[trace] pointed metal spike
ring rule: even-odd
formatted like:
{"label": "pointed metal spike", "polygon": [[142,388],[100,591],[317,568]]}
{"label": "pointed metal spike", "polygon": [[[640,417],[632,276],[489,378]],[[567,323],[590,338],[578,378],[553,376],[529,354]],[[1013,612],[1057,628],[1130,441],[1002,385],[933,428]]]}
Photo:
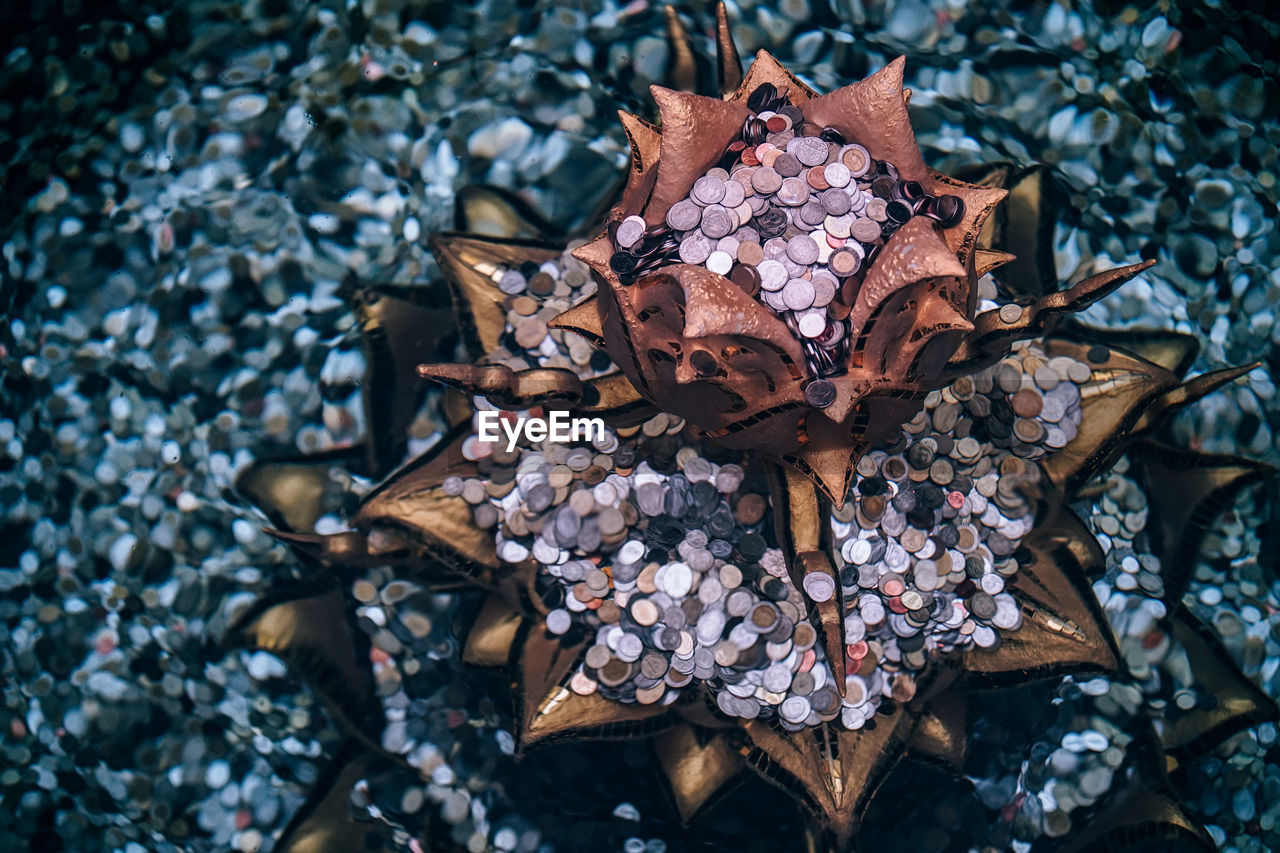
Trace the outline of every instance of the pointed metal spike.
{"label": "pointed metal spike", "polygon": [[1015,260],[1016,256],[1007,252],[997,251],[979,248],[974,251],[975,274],[980,277]]}
{"label": "pointed metal spike", "polygon": [[582,696],[569,688],[568,681],[579,666],[587,645],[583,642],[567,647],[541,625],[526,620],[518,631],[512,647],[511,667],[514,677],[515,718],[517,722],[517,749],[522,754],[537,745],[571,738],[588,739],[620,739],[650,734],[671,724],[668,706],[660,704],[628,704],[604,698],[598,692]]}
{"label": "pointed metal spike", "polygon": [[669,50],[666,78],[672,88],[686,92],[696,92],[698,88],[698,72],[695,54],[688,32],[680,18],[675,5],[666,5],[664,9]]}
{"label": "pointed metal spike", "polygon": [[1136,850],[1158,850],[1167,853],[1215,853],[1217,847],[1202,827],[1183,810],[1170,796],[1154,792],[1134,781],[1111,799],[1109,804],[1056,848],[1063,853],[1129,853]]}
{"label": "pointed metal spike", "polygon": [[451,288],[459,328],[471,359],[478,361],[499,346],[501,336],[505,330],[507,313],[504,304],[507,296],[498,289],[496,277],[502,268],[518,267],[525,263],[540,264],[560,257],[564,248],[544,241],[503,239],[468,234],[442,233],[429,237],[429,246]]}
{"label": "pointed metal spike", "polygon": [[1043,336],[1052,330],[1066,315],[1083,310],[1110,293],[1152,265],[1154,260],[1111,270],[1085,279],[1067,290],[1049,293],[1030,305],[1020,306],[1015,316],[1004,317],[1004,307],[984,312],[974,320],[974,330],[947,364],[947,376],[959,375],[979,370],[1003,357],[1008,351],[1013,342]]}
{"label": "pointed metal spike", "polygon": [[682,823],[686,825],[746,769],[741,755],[733,749],[721,734],[697,728],[687,723],[681,723],[655,736],[654,745],[660,766],[668,783]]}
{"label": "pointed metal spike", "polygon": [[1023,620],[1021,627],[1002,636],[1002,643],[994,650],[972,649],[963,655],[971,684],[998,686],[1083,672],[1111,672],[1119,668],[1121,660],[1111,628],[1101,610],[1087,578],[1100,574],[1105,561],[1096,539],[1071,511],[1061,507],[1051,522],[1038,526],[1022,542],[1032,559],[1021,566],[1006,588],[1020,604]]}
{"label": "pointed metal spike", "polygon": [[368,825],[355,821],[349,804],[352,787],[368,773],[376,761],[374,753],[349,740],[341,747],[324,772],[320,774],[307,799],[293,815],[273,848],[281,853],[326,853],[338,850],[354,853],[374,853],[384,848],[376,833],[370,833]]}
{"label": "pointed metal spike", "polygon": [[462,655],[464,663],[479,666],[493,667],[505,665],[509,661],[514,643],[522,622],[522,617],[503,596],[491,594],[485,597],[485,601],[467,633]]}
{"label": "pointed metal spike", "polygon": [[582,397],[582,381],[573,371],[563,368],[537,368],[515,371],[505,365],[482,365],[447,363],[443,364],[418,365],[418,375],[460,389],[470,394],[484,397],[495,405],[512,410],[521,410],[554,402],[561,402],[572,406]]}
{"label": "pointed metal spike", "polygon": [[742,63],[732,33],[725,4],[719,1],[716,7],[717,29],[716,41],[720,91],[723,97],[728,97],[741,85],[743,78]]}
{"label": "pointed metal spike", "polygon": [[1199,340],[1193,335],[1161,329],[1121,329],[1099,328],[1085,325],[1076,318],[1068,318],[1054,335],[1089,344],[1102,344],[1109,347],[1121,349],[1169,370],[1179,378],[1183,378],[1194,362],[1200,350]]}
{"label": "pointed metal spike", "polygon": [[812,811],[843,847],[855,833],[876,790],[904,753],[919,722],[919,712],[900,706],[891,713],[877,713],[874,718],[874,727],[850,731],[835,723],[828,723],[793,733],[780,731],[758,720],[747,721],[743,726],[752,744],[746,761],[767,780],[798,799]]}
{"label": "pointed metal spike", "polygon": [[479,236],[508,239],[542,239],[563,237],[562,229],[542,216],[521,198],[505,188],[487,185],[470,184],[459,189],[455,198],[455,227],[458,231]]}
{"label": "pointed metal spike", "polygon": [[952,689],[945,691],[928,703],[910,743],[911,754],[926,761],[940,763],[956,775],[962,774],[967,750],[967,699],[964,689]]}
{"label": "pointed metal spike", "polygon": [[1254,362],[1249,364],[1223,369],[1202,374],[1173,387],[1151,401],[1133,428],[1133,435],[1140,435],[1153,431],[1170,415],[1176,410],[1199,400],[1260,366],[1262,362]]}
{"label": "pointed metal spike", "polygon": [[346,604],[341,590],[333,589],[322,594],[278,602],[260,610],[252,611],[230,628],[221,643],[226,648],[239,646],[270,652],[285,662],[302,678],[307,681],[330,709],[339,723],[352,736],[363,739],[376,749],[378,745],[369,741],[369,725],[380,718],[381,707],[374,694],[368,663],[358,660],[357,645],[347,621]]}
{"label": "pointed metal spike", "polygon": [[593,295],[548,321],[547,326],[553,329],[561,329],[571,331],[579,335],[596,347],[604,347],[604,335],[599,306],[599,296]]}
{"label": "pointed metal spike", "polygon": [[1181,764],[1186,764],[1214,749],[1230,736],[1248,727],[1280,718],[1280,709],[1272,699],[1244,674],[1210,628],[1198,620],[1185,608],[1179,607],[1165,626],[1176,643],[1183,649],[1194,680],[1200,690],[1214,698],[1212,706],[1195,708],[1163,722],[1160,733],[1160,744]]}
{"label": "pointed metal spike", "polygon": [[253,461],[235,478],[235,491],[263,512],[274,526],[290,530],[310,531],[325,511],[326,495],[332,484],[331,473],[336,468],[364,470],[365,455],[358,446],[323,453]]}
{"label": "pointed metal spike", "polygon": [[785,91],[787,99],[794,105],[801,105],[810,99],[816,97],[816,93],[799,79],[766,50],[761,49],[757,53],[743,80],[737,89],[727,100],[734,103],[744,102],[756,88],[765,83],[769,83],[778,88],[780,92]]}
{"label": "pointed metal spike", "polygon": [[1090,379],[1080,387],[1083,408],[1078,434],[1063,448],[1043,458],[1040,466],[1064,496],[1074,495],[1096,474],[1110,466],[1126,446],[1133,425],[1141,415],[1148,402],[1176,383],[1176,377],[1164,368],[1118,350],[1105,350],[1105,359],[1096,352],[1098,348],[1052,336],[1044,341],[1048,357],[1068,356],[1090,365],[1092,372]]}
{"label": "pointed metal spike", "polygon": [[1151,441],[1137,442],[1129,451],[1130,457],[1141,466],[1151,507],[1152,522],[1147,529],[1158,541],[1165,589],[1163,598],[1171,610],[1178,606],[1189,583],[1205,537],[1218,517],[1243,489],[1276,475],[1276,469],[1264,463],[1233,456],[1202,454],[1170,447]]}

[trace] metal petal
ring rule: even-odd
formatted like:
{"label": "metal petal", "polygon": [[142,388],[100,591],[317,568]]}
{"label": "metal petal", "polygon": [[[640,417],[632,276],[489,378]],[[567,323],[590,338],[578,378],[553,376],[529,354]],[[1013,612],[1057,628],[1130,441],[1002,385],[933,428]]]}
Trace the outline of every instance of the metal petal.
{"label": "metal petal", "polygon": [[457,322],[470,357],[478,361],[499,346],[499,340],[506,326],[505,295],[498,289],[496,276],[500,269],[518,267],[527,262],[538,264],[558,258],[563,253],[563,247],[539,240],[516,240],[447,232],[430,236],[429,245],[452,290]]}
{"label": "metal petal", "polygon": [[1190,334],[1156,329],[1112,329],[1087,326],[1073,318],[1064,323],[1055,335],[1089,344],[1101,344],[1111,348],[1117,348],[1156,364],[1182,378],[1193,364],[1200,348],[1199,340]]}
{"label": "metal petal", "polygon": [[843,845],[855,832],[875,791],[904,753],[919,723],[919,712],[898,706],[891,714],[876,714],[873,727],[850,731],[835,723],[829,723],[794,733],[781,731],[757,720],[747,721],[744,728],[753,745],[745,760],[761,775],[798,799],[813,811]]}
{"label": "metal petal", "polygon": [[794,105],[801,106],[810,99],[816,97],[816,93],[793,74],[766,50],[760,49],[738,88],[727,100],[733,103],[743,103],[757,87],[765,83],[773,84],[780,92],[785,90],[787,99]]}
{"label": "metal petal", "polygon": [[505,188],[488,185],[468,184],[458,190],[455,202],[455,229],[472,235],[510,239],[554,239],[562,236],[562,229],[542,216],[517,195]]}
{"label": "metal petal", "polygon": [[325,512],[327,492],[337,488],[331,475],[334,470],[363,470],[364,455],[358,446],[323,453],[253,461],[235,479],[235,490],[253,505],[260,509],[276,527],[288,530],[312,531],[316,522]]}
{"label": "metal petal", "polygon": [[369,737],[370,727],[375,734],[381,727],[381,707],[375,696],[367,660],[362,660],[354,635],[349,626],[345,601],[341,591],[333,589],[322,594],[276,602],[268,599],[255,606],[230,628],[219,644],[226,648],[242,647],[269,652],[282,660],[312,687],[348,734],[364,741],[374,750],[379,745]]}
{"label": "metal petal", "polygon": [[656,735],[654,744],[659,764],[670,787],[681,821],[687,824],[710,803],[715,795],[724,793],[726,786],[741,774],[746,766],[743,758],[720,733],[698,728],[686,723],[682,723]]}
{"label": "metal petal", "polygon": [[[845,686],[845,639],[842,585],[829,554],[829,510],[813,481],[805,474],[791,466],[768,466],[767,471],[774,514],[774,526],[780,547],[788,562],[788,569],[792,582],[811,605],[809,617],[822,638],[828,661],[832,668],[835,686],[843,697]],[[810,573],[827,575],[833,583],[835,592],[826,602],[813,602],[805,592],[804,577]]]}
{"label": "metal petal", "polygon": [[1162,746],[1179,763],[1184,764],[1212,750],[1233,734],[1251,726],[1280,717],[1280,711],[1274,701],[1243,673],[1212,631],[1184,608],[1179,608],[1165,626],[1174,641],[1183,649],[1198,689],[1214,697],[1216,703],[1210,708],[1197,707],[1174,718],[1157,721]]}
{"label": "metal petal", "polygon": [[940,694],[925,707],[918,726],[910,742],[911,755],[931,763],[938,763],[955,774],[962,774],[967,750],[967,698],[963,689],[950,689]]}
{"label": "metal petal", "polygon": [[339,850],[354,853],[375,853],[384,849],[382,841],[367,823],[356,822],[349,806],[351,788],[367,774],[376,760],[374,754],[348,742],[319,777],[307,800],[298,808],[273,848],[280,853],[328,853]]}
{"label": "metal petal", "polygon": [[1164,589],[1164,600],[1171,610],[1178,606],[1189,583],[1205,537],[1218,517],[1244,488],[1276,475],[1276,469],[1267,464],[1233,456],[1203,454],[1174,448],[1147,440],[1129,448],[1130,457],[1141,464],[1153,519],[1149,530],[1158,543]]}
{"label": "metal petal", "polygon": [[494,667],[505,665],[510,659],[512,649],[522,622],[522,615],[501,595],[489,594],[486,598],[468,631],[461,656],[464,663],[473,665]]}
{"label": "metal petal", "polygon": [[1093,370],[1090,380],[1081,386],[1082,408],[1081,422],[1077,436],[1065,446],[1041,460],[1041,467],[1062,494],[1073,495],[1097,473],[1110,466],[1122,451],[1124,438],[1142,414],[1147,404],[1177,382],[1175,375],[1162,367],[1117,350],[1109,350],[1105,361],[1091,362],[1088,355],[1091,347],[1053,336],[1044,342],[1049,357],[1065,355],[1090,364]]}
{"label": "metal petal", "polygon": [[[461,444],[470,430],[458,429],[421,457],[397,471],[366,498],[351,522],[354,527],[366,531],[387,528],[412,538],[421,548],[425,556],[441,563],[482,586],[495,586],[498,581],[498,559],[492,534],[475,526],[470,507],[462,498],[445,495],[440,485],[448,475],[475,476],[475,467],[461,455]],[[503,575],[515,571],[507,568]]]}
{"label": "metal petal", "polygon": [[965,652],[964,663],[971,685],[1000,686],[1082,672],[1112,672],[1119,668],[1121,661],[1112,632],[1086,579],[1101,572],[1105,561],[1096,539],[1072,512],[1060,508],[1052,520],[1034,529],[1024,540],[1028,560],[1019,560],[1018,572],[1009,579],[1006,590],[1018,600],[1024,617],[1020,629],[1002,633],[1000,646],[992,650],[974,648]]}
{"label": "metal petal", "polygon": [[483,397],[495,405],[509,410],[522,410],[555,403],[568,407],[575,405],[582,397],[582,381],[574,371],[563,368],[534,368],[516,371],[505,365],[482,365],[445,363],[419,365],[417,371],[420,377],[433,380],[461,390],[470,395]]}
{"label": "metal petal", "polygon": [[363,341],[367,367],[362,397],[367,429],[365,441],[368,457],[366,468],[374,476],[379,478],[403,459],[410,426],[417,415],[427,388],[417,377],[416,368],[419,363],[444,356],[454,346],[453,312],[445,308],[428,308],[375,287],[361,289],[354,302]]}
{"label": "metal petal", "polygon": [[1164,853],[1212,853],[1218,849],[1202,827],[1196,822],[1168,795],[1156,792],[1132,782],[1110,802],[1108,806],[1090,819],[1079,832],[1071,835],[1059,849],[1063,853],[1131,853],[1136,850],[1160,851]]}
{"label": "metal petal", "polygon": [[518,750],[524,752],[536,745],[567,739],[611,739],[630,738],[650,734],[671,723],[668,706],[623,703],[604,698],[598,692],[583,696],[568,689],[567,682],[580,663],[587,647],[586,641],[568,647],[546,632],[542,625],[526,620],[517,633],[510,660],[513,677]]}
{"label": "metal petal", "polygon": [[730,27],[725,4],[721,2],[716,4],[717,30],[716,34],[717,62],[719,77],[719,85],[722,96],[727,97],[742,84],[743,76],[742,65]]}

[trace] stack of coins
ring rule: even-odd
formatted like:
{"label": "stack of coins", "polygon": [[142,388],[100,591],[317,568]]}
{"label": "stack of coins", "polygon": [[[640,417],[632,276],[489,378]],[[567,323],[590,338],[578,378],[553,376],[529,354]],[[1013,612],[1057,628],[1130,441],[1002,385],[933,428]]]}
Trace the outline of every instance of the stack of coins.
{"label": "stack of coins", "polygon": [[1029,343],[995,366],[928,395],[923,409],[895,445],[874,450],[860,461],[850,499],[831,521],[845,616],[847,680],[842,700],[807,608],[811,600],[827,600],[836,589],[797,589],[764,521],[768,506],[764,488],[736,464],[717,461],[682,437],[685,422],[664,412],[638,426],[608,431],[590,444],[524,443],[509,451],[500,445],[464,442],[464,454],[477,462],[479,477],[446,479],[444,490],[471,503],[477,525],[493,530],[498,556],[509,564],[531,559],[540,564],[540,592],[548,609],[544,630],[569,642],[588,641],[586,657],[564,686],[573,692],[644,704],[673,702],[694,680],[705,683],[720,712],[733,717],[767,719],[792,731],[839,718],[848,729],[863,727],[879,710],[910,699],[930,653],[972,646],[992,648],[1021,625],[1025,613],[1007,587],[1016,577],[1018,545],[1036,522],[1030,496],[1040,472],[1033,460],[1074,435],[1080,419],[1080,388],[1092,375],[1087,364],[1047,355]]}
{"label": "stack of coins", "polygon": [[863,145],[848,143],[838,131],[804,124],[802,114],[772,84],[762,84],[748,100],[754,111],[745,123],[740,138],[730,145],[720,164],[696,180],[687,197],[668,209],[664,226],[650,229],[639,215],[625,218],[612,230],[616,249],[610,264],[624,282],[669,263],[696,264],[728,277],[782,318],[804,346],[813,375],[824,378],[844,371],[849,343],[847,317],[866,272],[891,235],[914,216],[926,216],[949,228],[963,216],[963,203],[957,196],[930,196],[918,182],[902,179],[893,163],[874,159]]}
{"label": "stack of coins", "polygon": [[1040,472],[1032,460],[1051,450],[1050,429],[1059,430],[1053,444],[1063,446],[1080,423],[1079,385],[1091,377],[1089,365],[1067,358],[1048,359],[1038,345],[1024,344],[1003,362],[927,396],[924,409],[906,426],[904,438],[890,449],[877,449],[860,459],[850,501],[832,516],[832,529],[846,605],[847,670],[865,674],[868,654],[876,652],[875,666],[901,679],[924,668],[928,651],[946,651],[966,646],[995,648],[1004,634],[1018,629],[1025,614],[1007,588],[1019,570],[1015,552],[1036,521],[1029,498]]}
{"label": "stack of coins", "polygon": [[615,369],[607,355],[573,332],[548,328],[549,321],[595,292],[597,286],[589,273],[589,268],[569,253],[581,243],[573,243],[561,255],[540,264],[529,262],[519,266],[495,268],[490,277],[504,296],[503,307],[506,312],[506,327],[497,347],[485,357],[489,363],[503,364],[516,370],[538,367],[568,368],[583,378],[592,378]]}

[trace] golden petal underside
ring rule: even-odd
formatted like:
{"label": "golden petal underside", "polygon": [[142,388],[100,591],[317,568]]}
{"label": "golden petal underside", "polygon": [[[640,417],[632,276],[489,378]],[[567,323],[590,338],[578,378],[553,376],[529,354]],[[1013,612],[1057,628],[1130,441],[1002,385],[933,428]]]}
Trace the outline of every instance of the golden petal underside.
{"label": "golden petal underside", "polygon": [[374,733],[382,710],[373,692],[368,664],[358,659],[355,643],[347,622],[346,603],[340,590],[334,589],[325,593],[281,602],[251,614],[229,632],[222,644],[226,647],[242,647],[269,652],[287,663],[294,672],[310,684],[348,734],[367,740],[371,729]]}
{"label": "golden petal underside", "polygon": [[811,480],[837,509],[842,508],[852,482],[854,469],[861,452],[846,446],[816,446],[809,444],[792,454],[787,454],[782,457],[789,467],[796,469]]}
{"label": "golden petal underside", "polygon": [[727,97],[740,86],[743,79],[742,65],[729,23],[725,4],[721,1],[716,8],[717,25],[716,40],[720,92],[723,97]]}
{"label": "golden petal underside", "polygon": [[912,756],[933,763],[940,763],[949,770],[958,775],[962,773],[967,749],[967,698],[964,689],[951,689],[943,692],[925,707],[918,726],[909,744]]}
{"label": "golden petal underside", "polygon": [[501,595],[491,594],[486,597],[467,634],[462,654],[463,662],[471,665],[495,667],[507,664],[522,620],[520,613]]}
{"label": "golden petal underside", "polygon": [[879,306],[895,293],[917,282],[939,278],[966,279],[966,269],[947,246],[934,225],[924,217],[914,217],[894,233],[859,289],[849,319],[851,337],[857,338],[865,324]]}
{"label": "golden petal underside", "polygon": [[901,177],[919,182],[928,190],[934,189],[934,176],[925,165],[909,119],[902,87],[905,58],[900,56],[868,77],[824,95],[816,97],[801,106],[806,120],[819,127],[835,127],[849,140],[865,146],[874,158],[894,163]]}
{"label": "golden petal underside", "polygon": [[1169,796],[1158,794],[1133,782],[1115,797],[1106,808],[1079,826],[1079,831],[1070,835],[1063,846],[1055,848],[1063,853],[1132,853],[1136,851],[1159,851],[1163,853],[1214,853],[1217,849],[1203,828],[1196,822]]}
{"label": "golden petal underside", "polygon": [[1173,610],[1180,603],[1200,555],[1203,539],[1218,517],[1244,488],[1275,476],[1277,469],[1263,463],[1233,456],[1201,454],[1174,448],[1148,441],[1135,444],[1129,451],[1132,458],[1141,464],[1154,523],[1148,528],[1159,544],[1165,603]]}
{"label": "golden petal underside", "polygon": [[1077,436],[1065,446],[1041,460],[1041,466],[1063,495],[1072,496],[1094,475],[1110,465],[1122,451],[1129,431],[1141,416],[1147,404],[1176,383],[1176,377],[1168,370],[1117,350],[1110,350],[1106,362],[1089,362],[1087,345],[1051,337],[1044,342],[1049,357],[1064,355],[1089,364],[1093,371],[1091,378],[1082,387],[1082,416]]}
{"label": "golden petal underside", "polygon": [[666,74],[666,80],[672,88],[686,92],[695,92],[698,87],[698,69],[692,44],[688,33],[675,7],[669,5],[664,7],[669,50]]}
{"label": "golden petal underside", "polygon": [[348,851],[352,853],[372,853],[385,849],[382,841],[367,823],[358,822],[353,818],[349,802],[352,787],[367,774],[374,759],[373,754],[353,744],[349,744],[343,748],[318,779],[307,801],[299,807],[273,848],[280,853],[330,853],[334,851]]}
{"label": "golden petal underside", "polygon": [[1267,721],[1275,721],[1280,713],[1275,702],[1242,672],[1212,631],[1184,608],[1179,608],[1166,626],[1175,642],[1184,649],[1198,690],[1213,697],[1216,703],[1210,708],[1194,708],[1171,719],[1165,718],[1160,733],[1161,744],[1179,763],[1184,764],[1214,749],[1228,737],[1248,727]]}
{"label": "golden petal underside", "polygon": [[453,233],[433,234],[428,243],[450,286],[459,327],[470,357],[479,360],[498,347],[500,337],[506,327],[506,309],[502,306],[507,296],[498,289],[496,276],[504,269],[530,262],[538,264],[558,258],[564,249],[546,242],[527,240],[508,240]]}
{"label": "golden petal underside", "polygon": [[449,362],[441,364],[418,365],[418,374],[424,379],[432,380],[463,391],[468,394],[483,397],[494,405],[507,410],[525,410],[537,406],[559,403],[561,407],[577,403],[581,399],[583,382],[575,372],[566,368],[532,368],[516,371],[503,364],[481,365]]}
{"label": "golden petal underside", "polygon": [[1087,326],[1074,319],[1063,325],[1058,335],[1091,344],[1095,343],[1123,350],[1165,368],[1180,378],[1184,377],[1194,362],[1200,347],[1198,339],[1189,334],[1157,329],[1112,329]]}
{"label": "golden petal underside", "polygon": [[1008,264],[1016,258],[1010,253],[979,248],[975,252],[975,274],[979,277]]}
{"label": "golden petal underside", "polygon": [[960,197],[964,203],[964,209],[959,223],[943,232],[947,244],[963,264],[967,264],[971,254],[978,246],[979,236],[987,219],[1008,194],[1008,190],[998,187],[981,186],[958,180],[930,169],[934,190],[938,194],[952,194]]}
{"label": "golden petal underside", "polygon": [[455,203],[456,230],[475,236],[512,240],[526,240],[543,239],[552,235],[559,235],[560,229],[540,215],[524,201],[509,190],[494,186],[469,184],[458,190]]}
{"label": "golden petal underside", "polygon": [[698,729],[684,722],[658,734],[653,741],[660,767],[669,784],[681,821],[687,825],[731,781],[740,775],[745,768],[744,760],[719,733]]}
{"label": "golden petal underside", "polygon": [[618,206],[624,211],[636,211],[642,207],[653,187],[661,144],[661,132],[656,126],[633,114],[619,110],[618,115],[631,148],[632,162]]}
{"label": "golden petal underside", "polygon": [[728,99],[731,103],[744,103],[754,90],[765,83],[770,83],[781,91],[785,90],[789,101],[794,105],[801,106],[811,98],[816,97],[816,93],[801,81],[766,50],[760,49],[738,88]]}
{"label": "golden petal underside", "polygon": [[1155,430],[1175,411],[1197,401],[1241,377],[1260,366],[1260,361],[1248,364],[1214,371],[1198,375],[1171,388],[1151,400],[1133,427],[1134,434],[1144,434]]}
{"label": "golden petal underside", "polygon": [[794,466],[772,466],[768,469],[775,526],[783,551],[788,557],[788,572],[797,589],[804,590],[804,577],[811,572],[828,575],[833,581],[836,594],[826,602],[811,602],[810,618],[819,632],[840,693],[844,693],[844,616],[840,593],[841,583],[826,549],[828,535],[824,532],[827,509],[814,482]]}
{"label": "golden petal underside", "polygon": [[854,833],[874,793],[903,754],[918,725],[919,714],[900,706],[891,714],[876,714],[874,729],[846,730],[837,723],[829,723],[793,733],[781,731],[757,720],[747,721],[743,727],[753,744],[746,761],[765,778],[804,802],[844,845]]}
{"label": "golden petal underside", "polygon": [[354,457],[361,455],[359,449],[354,447],[328,453],[279,459],[263,459],[252,462],[236,477],[235,490],[265,514],[274,526],[293,531],[311,531],[326,509],[326,493],[333,483],[330,476],[332,469],[350,467]]}
{"label": "golden petal underside", "polygon": [[367,363],[363,399],[367,427],[368,471],[380,478],[403,458],[408,430],[420,407],[426,388],[416,374],[417,364],[437,357],[443,340],[453,332],[453,311],[424,308],[410,302],[368,288],[356,302],[356,311],[363,339]]}
{"label": "golden petal underside", "polygon": [[986,311],[974,318],[974,329],[946,366],[948,375],[956,376],[977,371],[1003,357],[1014,342],[1042,336],[1055,329],[1059,322],[1072,314],[1083,310],[1112,292],[1152,265],[1154,260],[1113,269],[1091,276],[1064,290],[1055,290],[1020,308],[1016,316],[1006,319],[999,308]]}
{"label": "golden petal underside", "polygon": [[583,400],[575,410],[577,414],[602,417],[611,424],[617,426],[632,426],[649,419],[659,410],[642,397],[625,375],[619,372],[615,372],[589,380],[585,383]]}
{"label": "golden petal underside", "polygon": [[362,530],[389,528],[411,537],[428,556],[482,585],[494,585],[498,559],[492,533],[474,525],[471,508],[462,498],[445,495],[440,485],[450,475],[465,477],[476,475],[475,466],[462,457],[461,446],[469,431],[463,427],[439,443],[435,448],[399,470],[367,497],[352,520],[352,526]]}
{"label": "golden petal underside", "polygon": [[584,696],[573,692],[566,685],[568,679],[577,668],[587,647],[586,641],[566,647],[555,637],[548,634],[541,623],[526,621],[517,633],[510,663],[515,680],[515,717],[519,724],[517,733],[518,749],[523,752],[536,745],[567,739],[621,739],[648,735],[670,723],[669,707],[659,704],[648,705],[613,701],[595,693]]}
{"label": "golden petal underside", "polygon": [[1058,220],[1059,192],[1051,185],[1046,167],[1035,165],[1015,172],[1007,185],[1009,196],[995,213],[1002,221],[1000,249],[1016,250],[1017,257],[999,276],[1003,288],[1013,296],[1039,296],[1058,288],[1058,281],[1053,249],[1053,235]]}
{"label": "golden petal underside", "polygon": [[995,650],[967,649],[964,660],[970,684],[1001,686],[1075,673],[1116,671],[1121,662],[1110,627],[1087,580],[1102,573],[1105,560],[1096,539],[1073,513],[1062,507],[1051,522],[1037,528],[1022,542],[1031,554],[1031,561],[1021,565],[1005,587],[1019,602],[1024,619],[1018,630],[1001,632],[1001,643]]}
{"label": "golden petal underside", "polygon": [[548,322],[548,326],[574,332],[582,337],[596,347],[604,347],[604,334],[602,321],[600,316],[599,297],[593,294],[576,305],[553,318]]}
{"label": "golden petal underside", "polygon": [[1006,201],[995,209],[982,227],[977,245],[984,249],[1014,252],[1016,258],[998,276],[1002,291],[1015,299],[1037,298],[1059,288],[1053,253],[1053,235],[1057,220],[1058,194],[1051,182],[1044,167],[1036,165],[1020,169],[1009,163],[997,163],[959,169],[956,177],[973,184],[1005,188],[1010,192]]}
{"label": "golden petal underside", "polygon": [[668,209],[687,195],[695,180],[718,162],[727,146],[738,136],[750,112],[745,106],[718,99],[652,86],[651,92],[661,114],[662,130],[658,171],[653,191],[643,215],[650,226],[663,223]]}

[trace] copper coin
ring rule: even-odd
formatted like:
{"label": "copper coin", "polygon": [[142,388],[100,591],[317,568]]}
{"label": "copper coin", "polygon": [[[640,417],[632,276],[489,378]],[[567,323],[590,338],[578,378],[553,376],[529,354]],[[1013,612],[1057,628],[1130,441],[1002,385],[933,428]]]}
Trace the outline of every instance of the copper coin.
{"label": "copper coin", "polygon": [[828,182],[825,176],[823,166],[814,166],[807,171],[806,175],[806,179],[809,185],[815,190],[822,191],[829,189],[831,185]]}
{"label": "copper coin", "polygon": [[745,525],[751,525],[759,522],[763,517],[768,504],[764,497],[755,493],[742,496],[737,505],[735,512],[737,519]]}
{"label": "copper coin", "polygon": [[1011,404],[1016,414],[1024,418],[1033,418],[1040,414],[1043,404],[1041,395],[1032,389],[1023,389],[1012,395]]}

